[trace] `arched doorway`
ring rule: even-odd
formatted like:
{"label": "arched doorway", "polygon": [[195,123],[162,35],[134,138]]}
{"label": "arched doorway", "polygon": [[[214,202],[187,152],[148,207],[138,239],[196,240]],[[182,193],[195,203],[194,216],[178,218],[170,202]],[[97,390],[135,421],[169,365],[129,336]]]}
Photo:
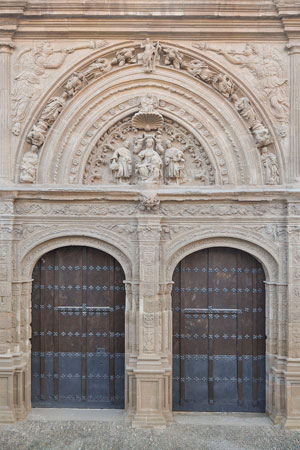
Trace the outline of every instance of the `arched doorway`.
{"label": "arched doorway", "polygon": [[124,408],[124,318],[125,302],[124,273],[119,263],[111,256],[97,249],[81,246],[67,246],[49,252],[39,259],[33,270],[32,303],[32,405],[40,407]]}
{"label": "arched doorway", "polygon": [[187,256],[176,267],[173,277],[174,284],[172,297],[173,311],[173,409],[188,411],[233,411],[264,412],[265,408],[265,309],[264,272],[260,263],[250,254],[231,248],[216,247],[198,251]]}

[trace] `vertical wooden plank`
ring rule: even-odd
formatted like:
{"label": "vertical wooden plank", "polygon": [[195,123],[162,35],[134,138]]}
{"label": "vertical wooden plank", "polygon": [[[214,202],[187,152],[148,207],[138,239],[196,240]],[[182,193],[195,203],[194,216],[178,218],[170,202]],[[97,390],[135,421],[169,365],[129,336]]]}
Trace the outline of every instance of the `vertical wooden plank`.
{"label": "vertical wooden plank", "polygon": [[[243,299],[242,291],[244,288],[244,284],[241,276],[237,273],[236,279],[237,299],[237,303],[236,308],[242,311],[241,313],[237,313],[236,324],[236,332],[237,336],[242,336],[242,339],[237,338],[236,343],[237,370],[237,381],[238,401],[239,405],[243,405],[243,342],[244,340],[243,325],[245,306]],[[244,256],[241,252],[237,252],[237,261],[236,268],[243,267],[243,256]]]}
{"label": "vertical wooden plank", "polygon": [[54,251],[54,267],[57,267],[57,270],[54,270],[54,285],[58,286],[58,289],[54,292],[56,292],[53,299],[53,308],[54,312],[53,317],[53,328],[56,332],[53,338],[53,348],[54,356],[53,367],[54,371],[53,378],[53,384],[54,400],[59,401],[59,357],[60,331],[59,311],[58,310],[59,302],[60,270],[59,249]]}
{"label": "vertical wooden plank", "polygon": [[[115,324],[116,310],[116,293],[115,289],[109,290],[109,302],[108,305],[111,309],[109,316],[109,330],[110,334],[109,343],[110,343],[109,350],[109,374],[110,390],[109,388],[110,396],[110,400],[113,404],[115,400],[115,381],[116,383],[115,375],[116,377],[115,368],[115,354],[116,328]],[[108,285],[109,289],[111,286],[115,288],[116,284],[116,264],[115,266],[116,261],[111,257],[109,257],[108,262],[109,268],[113,267],[113,270],[108,270],[109,277],[109,281]]]}
{"label": "vertical wooden plank", "polygon": [[[258,309],[257,294],[258,285],[257,283],[258,279],[258,275],[256,272],[252,277],[252,349],[253,347],[252,354],[252,394],[253,406],[257,406],[258,402],[258,333],[258,322],[257,307]],[[259,264],[256,264],[256,269],[259,269]]]}
{"label": "vertical wooden plank", "polygon": [[89,264],[88,257],[88,251],[87,247],[81,247],[81,252],[82,267],[86,265],[86,270],[82,270],[82,287],[86,286],[87,288],[81,290],[82,294],[81,303],[81,329],[86,337],[83,337],[81,341],[81,400],[86,403],[87,397],[87,385],[88,381],[87,364],[87,345],[88,340],[87,315],[88,293],[88,264]]}
{"label": "vertical wooden plank", "polygon": [[[214,334],[213,319],[213,315],[210,313],[207,314],[208,328],[208,337],[207,341],[208,347],[208,402],[211,406],[214,402],[214,359],[213,361],[214,353],[214,340],[213,336]],[[206,250],[207,254],[207,285],[210,289],[214,284],[213,273],[209,269],[213,267],[214,260],[213,253],[214,249]],[[208,293],[208,309],[210,310],[213,305],[214,307],[214,293],[207,289]]]}

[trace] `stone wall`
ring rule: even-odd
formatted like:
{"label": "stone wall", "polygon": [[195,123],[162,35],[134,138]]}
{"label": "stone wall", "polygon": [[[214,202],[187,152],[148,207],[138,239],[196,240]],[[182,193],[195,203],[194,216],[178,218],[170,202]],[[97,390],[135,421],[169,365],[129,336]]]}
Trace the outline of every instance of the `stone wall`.
{"label": "stone wall", "polygon": [[0,94],[3,107],[0,111],[0,177],[1,181],[0,226],[0,421],[9,422],[25,417],[30,408],[31,272],[38,259],[48,251],[65,245],[83,245],[98,248],[114,256],[123,267],[126,277],[126,409],[134,426],[162,426],[172,420],[172,319],[171,306],[172,274],[177,263],[189,253],[209,247],[234,247],[250,253],[262,263],[266,274],[267,394],[267,412],[274,422],[293,428],[300,428],[300,272],[298,266],[300,262],[299,111],[300,6],[296,0],[209,2],[152,2],[150,12],[148,2],[112,2],[108,11],[106,2],[48,2],[44,6],[30,0],[13,2],[4,0],[0,6],[3,16],[0,26]]}

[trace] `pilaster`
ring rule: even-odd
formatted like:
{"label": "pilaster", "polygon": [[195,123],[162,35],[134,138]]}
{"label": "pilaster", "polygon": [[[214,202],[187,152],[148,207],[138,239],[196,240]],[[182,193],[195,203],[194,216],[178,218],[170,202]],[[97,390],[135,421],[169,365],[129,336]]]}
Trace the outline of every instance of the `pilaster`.
{"label": "pilaster", "polygon": [[12,170],[11,165],[12,161],[11,152],[11,81],[11,55],[15,45],[10,41],[0,41],[0,119],[0,137],[1,135],[0,144],[0,183],[7,183],[11,182],[11,176]]}
{"label": "pilaster", "polygon": [[160,237],[161,231],[160,218],[156,216],[138,216],[137,221],[137,249],[139,269],[139,280],[127,288],[131,293],[131,324],[135,325],[135,336],[129,337],[129,347],[132,352],[129,354],[127,371],[128,377],[128,413],[132,418],[132,425],[138,427],[163,427],[172,419],[170,398],[171,386],[171,350],[169,334],[170,330],[170,305],[168,301],[167,285],[160,282]]}
{"label": "pilaster", "polygon": [[288,163],[289,173],[289,179],[290,183],[300,183],[300,110],[299,106],[300,102],[300,39],[295,40],[291,40],[287,45],[289,57],[289,91],[290,113],[290,131],[289,135],[290,139],[289,144],[289,159]]}

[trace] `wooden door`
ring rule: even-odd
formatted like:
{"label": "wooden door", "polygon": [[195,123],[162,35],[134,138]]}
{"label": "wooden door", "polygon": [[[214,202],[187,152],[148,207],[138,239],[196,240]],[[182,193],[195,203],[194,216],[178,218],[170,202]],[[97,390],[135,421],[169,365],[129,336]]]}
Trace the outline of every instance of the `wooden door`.
{"label": "wooden door", "polygon": [[124,316],[125,304],[124,273],[118,262],[108,254],[89,247],[69,246],[52,251],[43,256],[36,265],[33,272],[32,313],[32,406],[107,408],[122,408],[124,404]]}
{"label": "wooden door", "polygon": [[257,260],[247,253],[232,248],[214,248],[196,252],[186,257],[179,263],[174,272],[173,305],[173,409],[192,411],[238,411],[261,412],[265,410],[265,310],[264,273],[262,266]]}

